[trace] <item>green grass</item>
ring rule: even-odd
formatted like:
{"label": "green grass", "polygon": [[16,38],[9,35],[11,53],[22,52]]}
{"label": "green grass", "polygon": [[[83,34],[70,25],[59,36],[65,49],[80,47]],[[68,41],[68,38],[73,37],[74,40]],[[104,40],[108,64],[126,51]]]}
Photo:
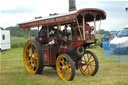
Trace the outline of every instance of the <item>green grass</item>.
{"label": "green grass", "polygon": [[33,75],[27,72],[26,71],[24,67],[23,60],[23,48],[13,48],[9,50],[5,51],[4,50],[0,56],[0,85],[128,85],[128,65],[126,64],[122,64],[118,62],[114,61],[102,56],[102,50],[101,48],[97,46],[97,47],[89,49],[90,50],[92,50],[98,56],[100,67],[99,65],[99,70],[97,74],[95,76],[87,77],[81,74],[82,73],[78,70],[76,70],[76,74],[74,80],[72,81],[64,81],[60,80],[56,72],[56,71],[49,67],[45,67],[43,73],[39,75]]}
{"label": "green grass", "polygon": [[101,42],[102,35],[98,34],[96,34],[96,39],[98,39],[96,45],[99,46],[100,46],[100,42]]}
{"label": "green grass", "polygon": [[23,37],[11,37],[11,48],[19,48],[24,47],[24,46],[26,42],[28,40]]}

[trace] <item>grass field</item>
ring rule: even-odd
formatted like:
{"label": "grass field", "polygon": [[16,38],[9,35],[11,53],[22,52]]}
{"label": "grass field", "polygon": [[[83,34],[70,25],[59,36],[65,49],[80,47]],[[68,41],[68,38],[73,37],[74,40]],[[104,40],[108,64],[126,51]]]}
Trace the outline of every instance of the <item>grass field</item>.
{"label": "grass field", "polygon": [[19,48],[24,47],[24,45],[26,42],[28,40],[23,37],[11,37],[11,48]]}
{"label": "grass field", "polygon": [[88,50],[92,50],[98,57],[100,66],[99,69],[98,73],[94,76],[89,77],[82,75],[80,71],[78,70],[77,69],[75,77],[73,81],[64,81],[60,80],[56,72],[56,71],[49,67],[45,67],[43,73],[39,75],[34,75],[30,74],[25,70],[23,62],[23,48],[13,48],[9,50],[5,51],[4,50],[0,56],[0,85],[128,85],[128,64],[122,64],[118,62],[114,61],[102,56],[102,50],[99,46],[95,47]]}

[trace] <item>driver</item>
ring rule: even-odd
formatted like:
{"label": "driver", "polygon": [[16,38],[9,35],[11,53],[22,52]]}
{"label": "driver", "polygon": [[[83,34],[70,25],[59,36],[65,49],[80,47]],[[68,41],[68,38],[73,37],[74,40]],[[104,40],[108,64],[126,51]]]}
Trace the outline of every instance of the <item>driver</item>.
{"label": "driver", "polygon": [[65,26],[65,29],[63,31],[63,39],[64,43],[66,43],[68,39],[68,37],[67,26]]}
{"label": "driver", "polygon": [[38,35],[40,37],[47,37],[47,29],[44,27],[42,27]]}
{"label": "driver", "polygon": [[48,40],[47,35],[47,28],[46,27],[42,27],[42,28],[39,33],[38,36],[41,40],[42,44],[47,44]]}
{"label": "driver", "polygon": [[60,25],[58,26],[57,35],[58,33],[57,38],[59,45],[61,45],[61,43],[63,40],[62,34],[63,34],[61,30],[61,26]]}

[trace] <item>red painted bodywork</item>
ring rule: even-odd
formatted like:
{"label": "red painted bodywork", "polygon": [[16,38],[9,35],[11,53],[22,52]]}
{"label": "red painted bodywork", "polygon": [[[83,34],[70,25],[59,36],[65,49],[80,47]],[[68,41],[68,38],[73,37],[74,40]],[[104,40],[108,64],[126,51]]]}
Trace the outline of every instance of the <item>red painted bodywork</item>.
{"label": "red painted bodywork", "polygon": [[49,60],[50,62],[49,50],[48,48],[43,48],[42,51],[42,56],[43,64],[45,65],[49,65],[50,64]]}
{"label": "red painted bodywork", "polygon": [[83,44],[82,40],[81,42],[73,42],[70,44],[70,48],[73,49],[78,46],[82,45]]}
{"label": "red painted bodywork", "polygon": [[67,44],[63,45],[62,44],[59,48],[61,53],[66,53]]}
{"label": "red painted bodywork", "polygon": [[56,57],[57,51],[56,47],[52,45],[52,47],[51,45],[49,50],[50,52],[50,63],[51,65],[55,65],[56,63]]}
{"label": "red painted bodywork", "polygon": [[[57,51],[55,47],[56,46],[50,45],[52,46],[49,46],[45,48],[42,49],[42,55],[43,65],[55,65],[56,63],[56,55]],[[47,61],[46,62],[46,60],[47,60]]]}
{"label": "red painted bodywork", "polygon": [[80,41],[81,40],[80,35],[74,35],[73,37],[73,41]]}

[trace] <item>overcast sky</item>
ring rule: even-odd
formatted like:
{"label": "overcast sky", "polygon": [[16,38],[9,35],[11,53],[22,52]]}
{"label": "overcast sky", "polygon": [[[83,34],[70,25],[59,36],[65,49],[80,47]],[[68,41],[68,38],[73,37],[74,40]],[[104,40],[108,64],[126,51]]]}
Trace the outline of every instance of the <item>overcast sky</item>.
{"label": "overcast sky", "polygon": [[[51,13],[64,13],[68,12],[69,5],[68,0],[1,0],[0,5],[0,27],[6,28],[6,27],[10,26],[14,26],[21,22],[28,21],[32,19],[37,16],[41,16],[43,17],[47,16]],[[102,21],[101,29],[110,30],[120,30],[128,24],[128,12],[125,11],[125,8],[128,7],[128,0],[76,0],[76,5],[77,9],[86,8],[97,8],[105,10],[107,14],[107,16],[106,20]]]}

